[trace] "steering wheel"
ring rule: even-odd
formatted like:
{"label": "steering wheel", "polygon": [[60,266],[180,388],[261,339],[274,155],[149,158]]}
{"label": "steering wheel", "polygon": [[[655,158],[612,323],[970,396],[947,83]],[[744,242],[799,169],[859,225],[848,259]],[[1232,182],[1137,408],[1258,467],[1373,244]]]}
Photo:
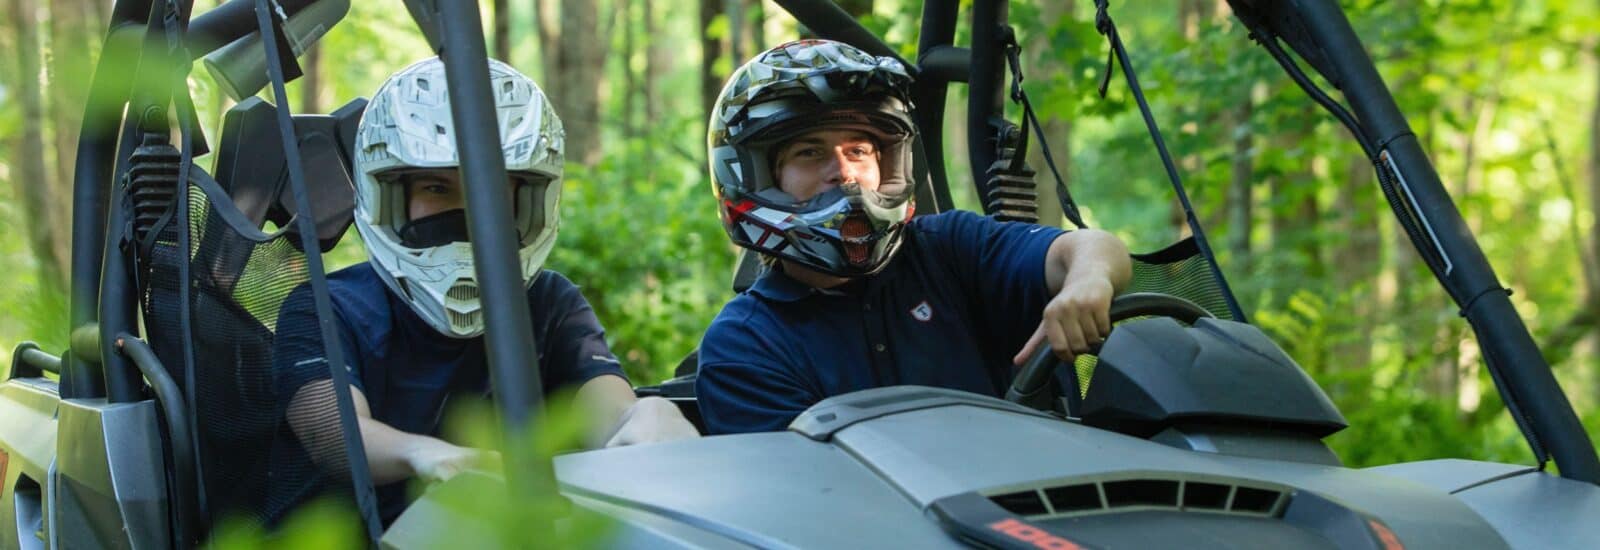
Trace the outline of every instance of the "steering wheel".
{"label": "steering wheel", "polygon": [[[1047,383],[1059,361],[1047,342],[1025,362],[1007,392],[1006,400],[1046,412],[1059,412],[1061,387]],[[1202,318],[1216,318],[1208,310],[1186,299],[1162,293],[1131,293],[1115,297],[1109,307],[1109,319],[1112,324],[1135,317],[1150,316],[1170,317],[1190,326]],[[1069,415],[1076,411],[1078,402],[1081,398],[1080,383],[1075,372],[1066,396],[1068,401],[1065,412]],[[1099,354],[1099,344],[1093,344],[1087,355]]]}

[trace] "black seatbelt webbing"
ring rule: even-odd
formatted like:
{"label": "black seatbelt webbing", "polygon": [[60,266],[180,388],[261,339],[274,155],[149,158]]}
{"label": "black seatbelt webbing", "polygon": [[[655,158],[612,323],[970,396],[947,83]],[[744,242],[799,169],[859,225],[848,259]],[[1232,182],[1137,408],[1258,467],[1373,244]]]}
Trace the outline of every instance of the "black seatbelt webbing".
{"label": "black seatbelt webbing", "polygon": [[1108,0],[1096,0],[1096,30],[1107,37],[1110,46],[1105,73],[1099,90],[1103,99],[1108,90],[1112,71],[1119,64],[1131,92],[1139,107],[1148,131],[1160,156],[1168,177],[1185,213],[1185,220],[1213,276],[1217,281],[1234,319],[1241,322],[1247,322],[1242,310],[1217,264],[1214,253],[1210,247],[1169,152],[1146,99],[1138,83],[1131,62],[1117,30],[1108,13]]}
{"label": "black seatbelt webbing", "polygon": [[1024,112],[1022,127],[1021,145],[1013,160],[1014,168],[1020,167],[1026,154],[1026,144],[1028,129],[1030,125],[1039,143],[1041,153],[1054,178],[1057,198],[1065,217],[1078,228],[1083,229],[1089,227],[1084,221],[1055,163],[1046,138],[1043,132],[1043,124],[1039,121],[1022,85],[1024,77],[1019,57],[1020,53],[1020,46],[1011,27],[1007,26],[1001,30],[1002,45],[1006,54],[1012,76],[1010,95],[1012,100],[1021,104]]}
{"label": "black seatbelt webbing", "polygon": [[[186,21],[180,21],[181,7],[176,0],[167,0],[159,7],[152,8],[161,10],[161,27],[166,43],[165,60],[174,71],[168,76],[170,84],[170,98],[176,109],[179,126],[180,154],[178,176],[175,189],[178,244],[182,260],[178,262],[179,331],[186,340],[195,341],[192,321],[190,253],[191,249],[189,175],[195,151],[194,135],[196,118],[187,85],[187,77],[191,66],[184,40]],[[180,506],[192,505],[197,509],[181,510],[175,516],[182,519],[174,530],[175,548],[192,548],[199,542],[193,539],[201,531],[200,526],[187,524],[190,519],[204,524],[209,523],[209,504],[206,497],[204,466],[197,441],[191,441],[195,479],[192,486],[195,491],[194,500],[174,504]],[[191,408],[196,403],[195,362],[193,346],[183,345],[182,359],[184,374],[184,398]],[[199,433],[197,416],[192,411],[186,419],[176,419],[187,424],[191,438]]]}
{"label": "black seatbelt webbing", "polygon": [[[270,42],[263,40],[268,72],[277,104],[276,115],[291,188],[296,208],[295,222],[298,226],[325,355],[335,395],[335,402],[348,459],[353,493],[366,530],[368,546],[375,548],[382,532],[377,506],[377,501],[357,423],[341,342],[331,308],[321,255],[298,144],[294,131],[285,85],[285,66],[280,56],[286,45],[276,40]],[[282,25],[286,22],[285,13],[275,0],[255,0],[256,19],[261,36],[283,37]]]}

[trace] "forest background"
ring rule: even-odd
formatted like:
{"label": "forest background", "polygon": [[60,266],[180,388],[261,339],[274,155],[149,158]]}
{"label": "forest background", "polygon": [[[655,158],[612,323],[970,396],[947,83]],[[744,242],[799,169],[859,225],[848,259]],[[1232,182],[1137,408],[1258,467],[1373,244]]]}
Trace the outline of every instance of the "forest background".
{"label": "forest background", "polygon": [[[1220,262],[1248,313],[1320,382],[1354,426],[1328,440],[1354,466],[1452,456],[1529,463],[1532,456],[1498,399],[1469,328],[1392,222],[1370,166],[1343,128],[1314,106],[1240,27],[1223,0],[1140,0],[1111,6]],[[569,134],[561,236],[547,265],[580,284],[637,385],[669,377],[727,298],[734,254],[718,224],[703,159],[707,108],[730,69],[764,48],[799,36],[804,30],[770,0],[493,0],[482,4],[491,53],[533,76],[552,98]],[[1600,180],[1600,7],[1579,1],[1345,0],[1346,11],[1592,435],[1600,440]],[[108,0],[0,0],[0,262],[7,276],[0,297],[0,369],[9,367],[12,347],[29,339],[52,351],[65,350],[70,185],[77,130],[109,8]],[[1066,180],[1091,225],[1114,231],[1138,251],[1153,251],[1184,237],[1187,230],[1135,107],[1118,79],[1104,100],[1095,91],[1105,66],[1105,40],[1094,31],[1092,1],[1012,2],[1027,84]],[[387,75],[431,53],[398,1],[354,1],[349,15],[300,60],[307,76],[288,85],[294,112],[325,112],[373,92]],[[914,58],[920,0],[851,0],[839,3],[908,58]],[[946,154],[958,207],[977,210],[964,148],[964,89],[950,94]],[[205,135],[215,137],[228,102],[197,63],[191,83]],[[330,270],[365,260],[353,232],[326,259]],[[1060,210],[1046,206],[1043,219],[1060,222]],[[1042,204],[1053,204],[1053,189],[1041,185]]]}

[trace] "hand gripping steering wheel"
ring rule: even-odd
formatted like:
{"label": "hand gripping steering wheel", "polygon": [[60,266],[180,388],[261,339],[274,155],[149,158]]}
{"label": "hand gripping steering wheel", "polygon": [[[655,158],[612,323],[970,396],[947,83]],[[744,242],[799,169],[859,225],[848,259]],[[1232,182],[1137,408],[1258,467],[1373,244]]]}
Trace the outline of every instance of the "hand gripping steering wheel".
{"label": "hand gripping steering wheel", "polygon": [[[1081,384],[1075,372],[1070,378],[1065,411],[1060,410],[1062,388],[1049,383],[1051,374],[1059,363],[1051,346],[1047,342],[1023,364],[1007,393],[1006,400],[1046,412],[1063,412],[1070,416],[1076,412],[1081,396]],[[1210,312],[1189,300],[1162,293],[1132,293],[1115,297],[1110,305],[1109,318],[1112,324],[1136,317],[1153,316],[1169,317],[1191,326],[1201,318],[1215,318]],[[1087,355],[1099,354],[1100,345],[1094,343]]]}

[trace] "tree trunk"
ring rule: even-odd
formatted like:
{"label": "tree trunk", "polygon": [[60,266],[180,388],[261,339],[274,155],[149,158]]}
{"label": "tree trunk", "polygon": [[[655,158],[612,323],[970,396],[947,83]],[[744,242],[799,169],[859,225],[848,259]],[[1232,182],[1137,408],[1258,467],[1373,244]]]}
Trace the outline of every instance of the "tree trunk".
{"label": "tree trunk", "polygon": [[1246,94],[1239,106],[1228,113],[1227,118],[1232,136],[1233,151],[1230,160],[1230,178],[1227,190],[1228,224],[1227,248],[1236,272],[1241,273],[1251,273],[1252,252],[1251,239],[1254,212],[1253,205],[1253,185],[1255,180],[1254,157],[1254,133],[1250,125],[1253,108],[1251,90],[1247,89]]}
{"label": "tree trunk", "polygon": [[43,95],[48,103],[50,125],[53,129],[54,173],[48,181],[48,205],[51,209],[47,217],[56,238],[51,249],[61,258],[70,258],[71,187],[75,171],[76,149],[93,68],[94,53],[98,51],[101,35],[106,25],[103,13],[95,7],[101,3],[90,0],[58,0],[49,4],[50,54],[46,81],[50,92]]}
{"label": "tree trunk", "polygon": [[721,8],[720,0],[699,0],[699,17],[698,26],[701,43],[701,89],[702,119],[709,120],[714,103],[721,90],[724,76],[717,73],[715,65],[722,52],[722,41],[709,33],[709,28]]}
{"label": "tree trunk", "polygon": [[766,17],[764,5],[761,0],[744,0],[748,3],[746,8],[748,13],[750,45],[749,51],[751,56],[763,51],[776,44],[768,44],[765,32]]}
{"label": "tree trunk", "polygon": [[1311,281],[1320,281],[1325,273],[1322,252],[1317,236],[1317,231],[1320,220],[1320,211],[1315,190],[1316,180],[1311,168],[1314,154],[1305,147],[1312,125],[1305,120],[1305,114],[1288,117],[1284,122],[1291,130],[1274,136],[1274,149],[1298,154],[1292,156],[1293,167],[1273,178],[1271,188],[1273,205],[1270,225],[1274,248],[1282,252],[1294,251],[1294,264],[1283,266],[1307,283],[1296,286],[1307,287]]}
{"label": "tree trunk", "polygon": [[564,126],[567,159],[590,167],[600,160],[600,97],[606,51],[612,25],[601,25],[597,4],[588,0],[561,0],[558,16],[549,0],[538,3],[544,77],[541,82]]}
{"label": "tree trunk", "polygon": [[[1600,216],[1600,92],[1597,93],[1589,122],[1589,144],[1586,168],[1586,181],[1588,206],[1592,216]],[[1600,314],[1600,273],[1596,272],[1596,263],[1600,263],[1600,219],[1589,226],[1587,257],[1592,261],[1585,264],[1586,300],[1592,309],[1596,309]],[[1594,63],[1591,58],[1591,65],[1600,70],[1600,64]],[[1600,390],[1595,394],[1600,396]]]}
{"label": "tree trunk", "polygon": [[[1592,216],[1600,216],[1600,92],[1597,92],[1589,123],[1589,143],[1586,178],[1589,210]],[[1600,273],[1597,273],[1596,264],[1600,262],[1600,220],[1590,225],[1587,242],[1590,262],[1585,263],[1585,280],[1587,288],[1585,295],[1586,310],[1592,319],[1600,318]],[[1600,396],[1600,371],[1590,364],[1592,395]],[[1591,338],[1595,337],[1595,329],[1600,323],[1591,322],[1586,332],[1587,337]],[[1593,56],[1591,52],[1590,65],[1597,66]],[[1590,52],[1596,51],[1591,47]]]}
{"label": "tree trunk", "polygon": [[509,63],[511,54],[510,27],[511,17],[510,4],[508,0],[493,0],[492,31],[493,35],[491,53],[495,59]]}
{"label": "tree trunk", "polygon": [[[1198,39],[1203,10],[1204,0],[1182,0],[1178,6],[1178,26],[1186,43],[1193,43]],[[1192,235],[1193,229],[1189,224],[1181,204],[1174,199],[1169,206],[1169,219],[1179,239],[1187,238]],[[1202,160],[1200,156],[1192,152],[1178,151],[1175,162],[1180,173],[1195,174],[1201,173],[1200,166]],[[1177,131],[1183,132],[1182,126]],[[1196,182],[1190,180],[1191,185]]]}
{"label": "tree trunk", "polygon": [[296,113],[313,114],[322,113],[322,105],[320,99],[322,92],[322,57],[320,44],[314,44],[304,53],[301,65],[304,74],[301,83],[301,104]]}
{"label": "tree trunk", "polygon": [[[622,37],[621,68],[624,86],[622,106],[622,127],[624,140],[630,142],[638,137],[640,132],[640,124],[637,114],[637,106],[642,95],[637,75],[633,67],[633,60],[636,53],[637,44],[635,40],[634,17],[637,2],[633,0],[618,0],[619,5],[615,10],[616,16],[620,18]],[[651,165],[648,161],[645,166]]]}
{"label": "tree trunk", "polygon": [[56,0],[49,4],[50,53],[46,79],[51,92],[48,96],[52,124],[55,128],[56,160],[58,181],[70,181],[74,167],[76,143],[87,98],[93,67],[93,53],[98,51],[98,47],[105,24],[104,20],[95,18],[94,2],[83,0]]}
{"label": "tree trunk", "polygon": [[1377,281],[1382,241],[1378,226],[1378,216],[1381,211],[1370,183],[1374,177],[1372,167],[1363,155],[1354,154],[1344,164],[1344,176],[1335,199],[1334,209],[1339,215],[1340,231],[1347,237],[1333,252],[1335,287],[1350,296],[1353,322],[1348,324],[1346,333],[1355,334],[1348,341],[1334,342],[1334,356],[1340,358],[1337,368],[1365,368],[1371,358],[1374,323],[1370,320],[1378,318]]}
{"label": "tree trunk", "polygon": [[[554,92],[558,87],[556,82],[551,81],[551,77],[555,76],[558,63],[557,56],[563,24],[560,20],[559,8],[556,4],[557,0],[534,0],[534,7],[538,31],[539,53],[539,59],[544,80],[539,83],[548,95]],[[558,113],[558,116],[564,117],[566,113]]]}
{"label": "tree trunk", "polygon": [[734,67],[741,65],[747,60],[745,45],[744,32],[746,25],[744,10],[745,0],[723,0],[727,31],[723,42],[729,53],[729,59]]}
{"label": "tree trunk", "polygon": [[[655,87],[661,75],[667,72],[675,53],[666,46],[667,40],[647,40],[643,81],[641,86],[642,104],[645,121],[654,124],[660,111]],[[643,30],[644,36],[654,37],[658,31],[658,23],[654,6],[654,0],[641,0]]]}
{"label": "tree trunk", "polygon": [[[1060,205],[1054,177],[1044,156],[1043,143],[1037,143],[1036,135],[1023,136],[1030,143],[1027,163],[1036,171],[1035,184],[1038,201],[1037,215],[1042,225],[1061,226],[1065,224],[1063,211]],[[1062,180],[1070,189],[1072,183],[1070,171],[1072,122],[1051,112],[1038,112],[1043,134],[1051,147],[1051,153],[1061,171]],[[1027,37],[1022,51],[1033,53],[1030,65],[1024,68],[1024,74],[1035,82],[1050,82],[1062,71],[1062,65],[1052,52],[1052,37],[1048,31]],[[1041,16],[1046,21],[1061,21],[1071,16],[1075,7],[1074,0],[1062,0],[1041,5]],[[1038,87],[1033,87],[1037,94]]]}
{"label": "tree trunk", "polygon": [[65,277],[70,264],[67,234],[58,230],[58,221],[48,219],[56,203],[62,199],[54,193],[56,187],[49,178],[45,162],[43,129],[45,120],[40,79],[39,16],[33,0],[11,0],[11,18],[17,25],[14,55],[18,87],[15,99],[21,108],[22,126],[14,159],[18,170],[11,180],[23,202],[22,207],[31,252],[39,264],[40,278],[46,286],[56,289],[65,288]]}

